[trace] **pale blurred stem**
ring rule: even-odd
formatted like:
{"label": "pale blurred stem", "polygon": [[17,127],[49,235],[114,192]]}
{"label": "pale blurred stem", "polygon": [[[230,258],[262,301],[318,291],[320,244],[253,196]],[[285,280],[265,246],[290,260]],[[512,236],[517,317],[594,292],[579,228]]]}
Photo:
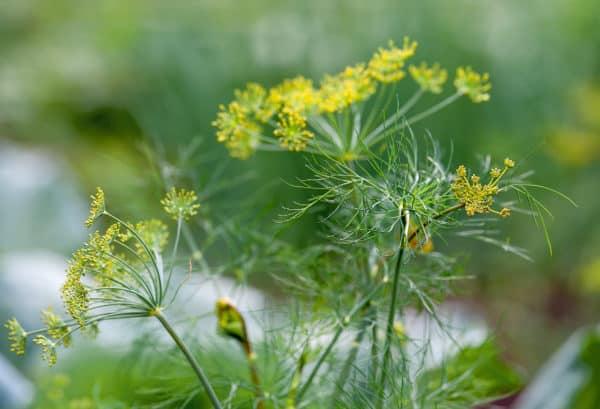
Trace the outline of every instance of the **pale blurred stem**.
{"label": "pale blurred stem", "polygon": [[350,146],[350,151],[353,151],[355,149],[358,142],[358,138],[361,131],[361,112],[353,104],[352,108],[353,114],[353,122],[351,139]]}
{"label": "pale blurred stem", "polygon": [[[168,290],[172,276],[174,268],[176,257],[177,252],[181,234],[183,219],[182,215],[180,210],[177,221],[177,229],[176,234],[175,241],[171,257],[168,275],[167,276],[167,280],[164,289],[165,293]],[[162,295],[164,296],[164,292]]]}
{"label": "pale blurred stem", "polygon": [[178,335],[165,318],[160,311],[155,311],[154,315],[160,322],[184,355],[200,381],[211,402],[214,409],[223,409],[216,394],[204,372],[191,352],[183,341]]}
{"label": "pale blurred stem", "polygon": [[410,214],[408,210],[404,208],[402,216],[403,230],[395,266],[394,271],[390,305],[389,309],[385,335],[380,380],[380,390],[377,408],[383,408],[384,397],[386,386],[388,366],[391,356],[391,346],[395,313],[398,294],[398,288],[400,271],[404,252],[408,242],[408,234],[410,222]]}
{"label": "pale blurred stem", "polygon": [[415,115],[411,117],[399,124],[391,126],[381,130],[379,134],[373,136],[373,137],[369,142],[365,141],[365,144],[372,145],[378,142],[391,132],[395,132],[405,128],[437,112],[444,108],[455,101],[459,98],[465,94],[458,92],[453,94],[445,99],[426,110]]}
{"label": "pale blurred stem", "polygon": [[355,361],[357,356],[360,345],[368,329],[369,319],[364,319],[360,326],[359,331],[353,341],[350,352],[344,363],[339,375],[333,392],[331,398],[331,407],[334,407],[337,394],[342,392]]}
{"label": "pale blurred stem", "polygon": [[311,120],[315,122],[330,138],[336,147],[337,146],[341,151],[343,148],[343,143],[337,131],[320,115],[315,115]]}
{"label": "pale blurred stem", "polygon": [[411,98],[405,102],[403,106],[401,107],[392,115],[364,138],[364,144],[368,146],[378,141],[378,136],[405,115],[416,103],[420,99],[424,92],[421,88],[413,94]]}
{"label": "pale blurred stem", "polygon": [[300,402],[303,396],[307,391],[311,385],[317,373],[329,354],[330,354],[343,332],[350,323],[351,319],[356,313],[364,308],[373,298],[379,291],[382,285],[383,284],[378,284],[375,288],[360,301],[353,308],[343,319],[338,325],[339,326],[330,342],[320,356],[304,384],[298,392],[295,398],[295,403]]}

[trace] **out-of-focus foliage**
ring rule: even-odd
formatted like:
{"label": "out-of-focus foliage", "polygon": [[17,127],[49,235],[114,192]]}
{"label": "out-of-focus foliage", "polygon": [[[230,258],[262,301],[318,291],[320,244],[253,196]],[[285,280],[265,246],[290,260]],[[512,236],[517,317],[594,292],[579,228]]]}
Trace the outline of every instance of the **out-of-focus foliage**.
{"label": "out-of-focus foliage", "polygon": [[[597,250],[600,246],[600,230],[595,220],[600,201],[598,190],[600,146],[600,32],[596,29],[600,6],[598,0],[512,0],[489,2],[431,0],[400,2],[394,0],[350,1],[307,0],[300,2],[269,0],[143,1],[5,0],[0,15],[0,136],[23,146],[47,151],[71,173],[83,198],[97,185],[105,185],[117,208],[142,217],[159,212],[158,200],[163,190],[158,181],[170,185],[173,179],[190,179],[194,185],[210,186],[205,195],[224,200],[204,201],[200,212],[226,218],[248,193],[243,182],[226,194],[206,175],[217,169],[217,179],[254,178],[253,186],[263,185],[259,200],[247,204],[248,213],[304,198],[284,184],[273,184],[273,174],[287,180],[306,175],[301,158],[264,152],[245,162],[225,162],[226,152],[218,145],[210,121],[215,117],[218,103],[228,102],[232,91],[251,79],[269,86],[302,72],[312,79],[336,72],[353,61],[366,60],[377,46],[406,35],[419,40],[424,60],[433,57],[452,67],[466,62],[489,71],[494,85],[489,104],[475,106],[465,101],[418,125],[417,134],[426,129],[441,140],[453,142],[455,162],[476,163],[474,153],[489,152],[498,158],[522,152],[516,163],[535,170],[534,181],[558,187],[581,206],[576,210],[549,195],[546,202],[556,218],[548,224],[556,253],[549,259],[544,242],[530,240],[531,226],[511,220],[510,243],[527,243],[536,262],[530,263],[475,249],[467,272],[480,277],[473,283],[482,305],[500,322],[500,343],[511,348],[514,358],[528,367],[536,367],[570,330],[599,316]],[[47,221],[62,208],[51,189],[31,199],[41,210],[23,230],[10,233],[21,240],[3,240],[3,249],[24,242],[23,237],[34,237],[36,248],[52,241]],[[309,218],[286,233],[301,243],[315,239]],[[13,220],[25,206],[7,206],[9,195],[1,194],[0,210]],[[139,145],[149,142],[156,153],[150,166]],[[458,239],[437,245],[461,247],[464,242]],[[17,175],[3,168],[2,172],[17,181]],[[73,237],[73,226],[65,227]]]}

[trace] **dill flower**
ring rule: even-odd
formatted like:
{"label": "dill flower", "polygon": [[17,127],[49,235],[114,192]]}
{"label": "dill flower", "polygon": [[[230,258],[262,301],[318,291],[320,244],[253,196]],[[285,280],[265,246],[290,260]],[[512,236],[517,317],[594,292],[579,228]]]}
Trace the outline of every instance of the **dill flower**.
{"label": "dill flower", "polygon": [[188,220],[193,216],[197,214],[197,210],[200,206],[197,202],[197,197],[195,192],[182,189],[178,190],[173,187],[160,202],[164,208],[165,212],[169,214],[176,220],[181,216],[184,220]]}
{"label": "dill flower", "polygon": [[[157,219],[152,219],[139,222],[135,225],[135,229],[144,242],[153,250],[160,253],[168,242],[169,232],[167,226],[161,221]],[[136,241],[134,245],[141,256],[144,252],[144,249],[140,242]]]}
{"label": "dill flower", "polygon": [[487,73],[480,74],[476,72],[469,66],[465,67],[461,67],[457,68],[454,84],[459,93],[468,95],[474,103],[479,103],[488,101],[491,98],[488,92],[491,88],[491,84],[489,82],[489,74]]}
{"label": "dill flower", "polygon": [[417,46],[417,42],[411,42],[409,38],[405,36],[402,48],[397,47],[392,40],[389,41],[388,48],[379,48],[372,58],[369,62],[368,67],[371,77],[380,82],[385,83],[389,83],[396,82],[404,78],[405,73],[402,69],[406,60],[414,55]]}
{"label": "dill flower", "polygon": [[342,72],[334,76],[325,76],[321,83],[319,104],[319,110],[327,112],[336,112],[354,103],[362,101],[368,98],[376,92],[376,84],[370,77],[364,64],[360,63],[352,67],[348,67]]}
{"label": "dill flower", "polygon": [[11,343],[10,347],[10,351],[14,352],[18,355],[24,355],[26,347],[26,343],[28,334],[27,333],[16,319],[17,318],[12,318],[5,323],[4,326],[8,331],[8,339]]}
{"label": "dill flower", "polygon": [[225,142],[225,145],[229,152],[231,157],[242,159],[246,159],[252,155],[256,150],[260,142],[262,128],[258,123],[249,121],[244,124],[244,126],[236,130],[230,139]]}
{"label": "dill flower", "polygon": [[267,92],[260,84],[254,83],[248,83],[244,90],[234,90],[235,100],[243,111],[254,116],[254,117],[262,122],[267,122],[274,114],[277,108],[273,101],[267,99]]}
{"label": "dill flower", "polygon": [[319,100],[319,96],[313,85],[312,81],[301,76],[298,76],[294,78],[285,80],[279,85],[271,89],[268,97],[269,101],[279,107],[286,107],[297,112],[303,113],[312,112],[315,108]]}
{"label": "dill flower", "polygon": [[220,142],[224,142],[228,140],[233,136],[235,132],[244,127],[247,121],[246,114],[238,102],[234,101],[227,106],[227,109],[223,104],[219,105],[219,111],[215,120],[210,124],[217,128],[217,140]]}
{"label": "dill flower", "polygon": [[50,337],[56,340],[66,347],[70,346],[71,342],[71,338],[69,334],[69,329],[61,317],[54,313],[52,307],[48,308],[49,309],[41,311],[41,318],[42,322],[46,325],[48,334]]}
{"label": "dill flower", "polygon": [[47,361],[48,365],[52,366],[56,363],[57,359],[56,348],[56,343],[51,340],[43,335],[37,335],[33,340],[33,342],[41,347],[41,354],[43,360]]}
{"label": "dill flower", "polygon": [[280,114],[276,129],[274,131],[274,135],[279,138],[280,143],[282,147],[286,147],[291,151],[299,151],[306,147],[308,140],[314,136],[313,133],[306,129],[306,119],[298,112],[288,108],[284,108]]}
{"label": "dill flower", "polygon": [[100,187],[96,187],[96,194],[90,196],[91,200],[89,215],[88,219],[84,222],[87,227],[91,227],[98,218],[104,214],[105,210],[105,205],[104,192]]}
{"label": "dill flower", "polygon": [[514,166],[514,162],[509,159],[505,159],[505,166],[503,170],[496,168],[490,169],[490,179],[487,184],[483,185],[479,176],[473,174],[469,180],[466,169],[463,164],[456,169],[457,176],[451,186],[455,196],[465,207],[465,211],[468,216],[490,212],[498,215],[504,218],[510,216],[510,209],[506,208],[498,211],[491,208],[494,201],[492,197],[499,192],[498,184],[500,180],[509,169],[510,165]]}
{"label": "dill flower", "polygon": [[423,91],[428,91],[434,94],[438,94],[442,92],[442,88],[447,79],[447,71],[441,68],[437,63],[430,67],[428,67],[426,63],[422,62],[418,67],[413,65],[409,66],[409,71],[411,75]]}

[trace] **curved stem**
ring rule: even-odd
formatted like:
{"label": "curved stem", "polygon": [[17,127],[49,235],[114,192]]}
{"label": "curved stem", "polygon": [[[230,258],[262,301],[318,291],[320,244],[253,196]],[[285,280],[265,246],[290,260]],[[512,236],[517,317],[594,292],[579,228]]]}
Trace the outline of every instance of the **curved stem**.
{"label": "curved stem", "polygon": [[404,251],[408,242],[408,234],[410,222],[410,214],[408,210],[404,208],[402,217],[403,221],[403,231],[396,261],[394,272],[390,305],[388,316],[384,343],[382,364],[380,378],[380,390],[377,408],[382,408],[383,406],[386,382],[387,378],[387,369],[389,361],[391,357],[391,344],[393,332],[393,327],[398,293],[399,275],[403,257]]}
{"label": "curved stem", "polygon": [[160,311],[155,311],[154,315],[164,327],[178,347],[182,352],[199,379],[207,394],[211,402],[214,409],[223,409],[216,394],[204,372],[191,352],[183,341],[174,330],[165,318]]}

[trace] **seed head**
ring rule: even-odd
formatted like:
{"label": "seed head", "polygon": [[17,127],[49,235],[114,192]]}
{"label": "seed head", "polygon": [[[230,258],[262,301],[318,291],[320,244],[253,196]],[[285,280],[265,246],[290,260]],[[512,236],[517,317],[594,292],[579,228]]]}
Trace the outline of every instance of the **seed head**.
{"label": "seed head", "polygon": [[195,192],[182,189],[178,190],[173,187],[161,201],[165,212],[171,215],[173,219],[177,220],[181,216],[184,220],[188,220],[193,216],[197,214],[197,210],[200,206],[197,202],[197,197]]}

